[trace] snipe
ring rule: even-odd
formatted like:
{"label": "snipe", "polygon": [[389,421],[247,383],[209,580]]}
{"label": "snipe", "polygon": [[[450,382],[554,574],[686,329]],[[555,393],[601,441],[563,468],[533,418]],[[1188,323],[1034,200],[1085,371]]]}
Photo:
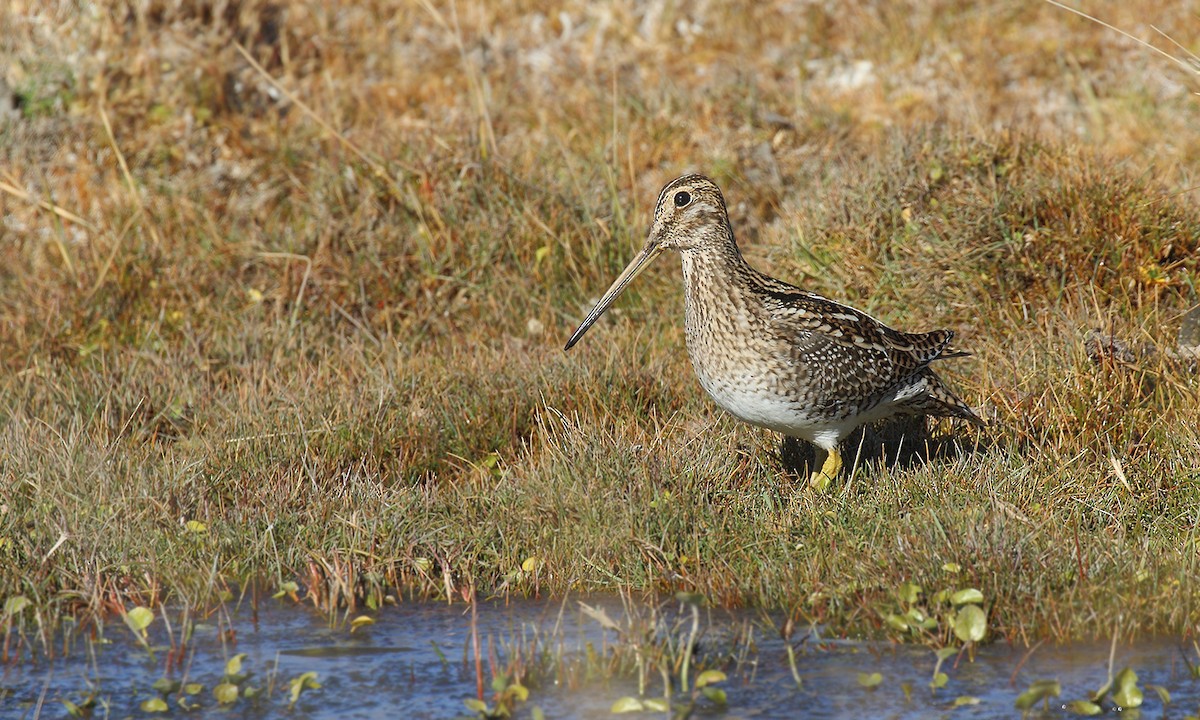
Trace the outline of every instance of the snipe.
{"label": "snipe", "polygon": [[649,262],[667,249],[681,253],[685,291],[685,329],[687,349],[699,382],[719,406],[745,422],[809,441],[826,454],[819,470],[812,473],[810,484],[822,490],[843,468],[838,443],[861,424],[903,414],[959,417],[982,427],[982,420],[944,385],[929,363],[963,354],[947,351],[953,332],[947,329],[913,334],[894,330],[861,311],[769,277],[746,264],[735,241],[723,196],[715,183],[702,175],[686,175],[667,184],[660,193],[645,245],[589,313],[565,345],[569,351]]}

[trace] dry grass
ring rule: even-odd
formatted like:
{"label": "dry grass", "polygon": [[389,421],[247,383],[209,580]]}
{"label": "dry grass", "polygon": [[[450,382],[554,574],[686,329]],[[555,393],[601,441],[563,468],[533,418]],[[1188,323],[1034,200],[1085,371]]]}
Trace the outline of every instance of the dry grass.
{"label": "dry grass", "polygon": [[[397,585],[413,595],[615,589],[696,589],[725,604],[762,603],[851,630],[872,630],[903,579],[936,587],[950,561],[989,598],[993,627],[1008,636],[1077,635],[1109,629],[1117,612],[1131,629],[1182,629],[1195,623],[1200,422],[1195,374],[1163,362],[1096,367],[1082,345],[1093,326],[1165,350],[1197,293],[1197,79],[1118,35],[1043,3],[869,3],[834,11],[820,4],[767,2],[744,14],[688,3],[521,5],[246,3],[145,2],[109,11],[77,11],[73,3],[9,3],[0,15],[19,112],[0,127],[0,596],[28,595],[44,613],[103,611],[136,595],[198,598],[230,582],[300,578],[318,603],[361,602]],[[702,396],[684,356],[677,270],[661,262],[575,352],[562,354],[562,340],[631,254],[658,186],[686,168],[709,172],[724,186],[746,255],[774,274],[863,307],[904,328],[953,327],[975,355],[945,369],[997,425],[970,452],[919,467],[869,467],[829,495],[811,495],[779,466],[772,437],[730,422]],[[1196,36],[1195,10],[1174,1],[1102,6],[1107,21],[1152,40],[1148,20],[1177,40]]]}

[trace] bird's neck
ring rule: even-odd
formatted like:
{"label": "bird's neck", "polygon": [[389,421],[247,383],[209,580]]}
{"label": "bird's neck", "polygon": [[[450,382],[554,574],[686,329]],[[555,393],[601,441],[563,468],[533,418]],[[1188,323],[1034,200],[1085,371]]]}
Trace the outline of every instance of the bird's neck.
{"label": "bird's neck", "polygon": [[743,286],[746,276],[754,272],[745,261],[731,236],[726,242],[692,248],[681,252],[682,267],[686,294],[689,300],[704,295],[725,295]]}

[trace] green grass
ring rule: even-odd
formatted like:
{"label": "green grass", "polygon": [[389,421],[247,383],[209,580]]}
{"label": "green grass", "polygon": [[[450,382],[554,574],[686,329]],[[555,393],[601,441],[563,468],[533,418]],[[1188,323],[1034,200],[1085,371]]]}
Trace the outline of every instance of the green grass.
{"label": "green grass", "polygon": [[[1200,434],[1196,374],[1153,359],[1133,367],[1093,365],[1083,349],[1090,328],[1169,350],[1183,313],[1196,303],[1200,216],[1194,208],[1195,99],[1161,86],[1193,84],[1124,47],[1110,60],[1112,37],[1046,8],[1011,5],[986,18],[952,3],[908,28],[870,11],[779,24],[772,3],[742,33],[680,47],[672,17],[642,40],[604,29],[580,6],[574,42],[556,45],[561,17],[539,35],[532,9],[498,17],[485,5],[460,6],[461,54],[450,18],[419,9],[337,11],[320,3],[295,6],[279,27],[265,5],[249,3],[223,19],[169,5],[144,15],[78,18],[55,48],[105,48],[104,63],[84,54],[65,72],[31,25],[9,39],[23,87],[50,87],[44,68],[75,78],[69,103],[49,103],[0,129],[1,180],[29,194],[0,194],[0,596],[33,600],[21,622],[109,611],[132,602],[212,599],[228,583],[298,579],[319,605],[363,604],[397,587],[408,597],[580,591],[698,591],[719,604],[779,607],[846,632],[883,632],[901,582],[942,587],[947,562],[963,567],[953,582],[983,590],[996,634],[1024,639],[1107,633],[1118,615],[1127,631],[1179,630],[1196,622]],[[994,426],[931,465],[864,468],[819,496],[779,463],[776,438],[726,419],[701,393],[684,354],[678,269],[660,260],[576,350],[561,352],[565,337],[639,244],[657,187],[687,168],[710,172],[722,183],[747,257],[773,274],[861,307],[906,330],[952,327],[972,355],[943,370]],[[885,28],[863,51],[880,79],[858,90],[821,83],[818,70],[776,73]],[[294,104],[273,99],[266,80],[240,58],[235,42],[372,160],[366,162]],[[1050,126],[1024,102],[1039,88],[1049,103],[1074,82],[1091,88]],[[621,63],[587,59],[585,39],[612,49]],[[1162,80],[1153,99],[1129,97],[1147,73]],[[1019,29],[1032,22],[1063,42],[1046,47]],[[540,74],[521,63],[535,50],[556,61]],[[965,54],[960,65],[934,63],[936,53]],[[1078,115],[1090,118],[1083,137],[1067,129]],[[670,48],[660,66],[645,53]],[[637,23],[621,4],[618,23]]]}

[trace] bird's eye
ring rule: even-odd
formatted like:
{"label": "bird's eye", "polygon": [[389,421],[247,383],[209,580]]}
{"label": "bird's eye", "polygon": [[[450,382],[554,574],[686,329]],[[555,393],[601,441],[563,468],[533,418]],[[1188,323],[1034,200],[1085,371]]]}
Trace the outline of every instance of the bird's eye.
{"label": "bird's eye", "polygon": [[680,191],[674,195],[673,201],[675,206],[678,208],[682,208],[690,203],[692,199],[690,194],[685,191]]}

